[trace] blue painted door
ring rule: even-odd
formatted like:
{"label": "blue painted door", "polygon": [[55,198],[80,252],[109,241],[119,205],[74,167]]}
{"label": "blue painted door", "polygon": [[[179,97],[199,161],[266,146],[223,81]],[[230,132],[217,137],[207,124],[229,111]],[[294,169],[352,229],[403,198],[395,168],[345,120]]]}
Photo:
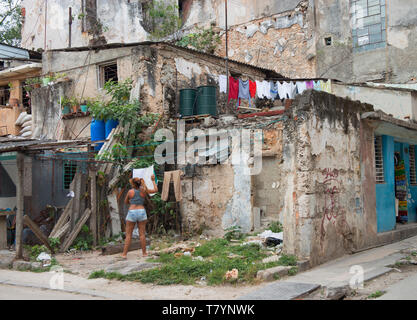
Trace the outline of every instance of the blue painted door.
{"label": "blue painted door", "polygon": [[380,183],[376,184],[376,202],[377,224],[377,232],[386,232],[394,229],[396,224],[395,207],[395,190],[394,145],[394,138],[390,136],[382,136],[382,152],[384,167],[384,183]]}

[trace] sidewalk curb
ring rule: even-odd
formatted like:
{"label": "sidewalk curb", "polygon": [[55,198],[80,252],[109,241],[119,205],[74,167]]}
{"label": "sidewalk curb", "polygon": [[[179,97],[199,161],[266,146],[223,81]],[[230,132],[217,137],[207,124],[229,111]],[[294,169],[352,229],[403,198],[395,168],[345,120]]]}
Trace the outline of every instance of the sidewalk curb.
{"label": "sidewalk curb", "polygon": [[0,285],[7,285],[21,287],[38,289],[54,291],[69,293],[75,294],[90,295],[88,296],[103,298],[115,300],[142,300],[130,297],[118,295],[100,291],[85,289],[53,289],[48,286],[31,284],[15,282],[15,281],[4,280],[0,280]]}

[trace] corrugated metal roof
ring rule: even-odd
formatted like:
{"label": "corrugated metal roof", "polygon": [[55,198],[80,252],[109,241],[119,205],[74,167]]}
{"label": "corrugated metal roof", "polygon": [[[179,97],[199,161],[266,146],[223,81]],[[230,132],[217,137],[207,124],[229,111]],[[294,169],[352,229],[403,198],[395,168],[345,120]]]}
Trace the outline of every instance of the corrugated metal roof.
{"label": "corrugated metal roof", "polygon": [[86,145],[91,142],[84,140],[70,140],[62,141],[48,140],[28,139],[16,137],[0,137],[0,153],[15,151],[43,150],[50,149],[62,148],[64,146],[73,146]]}
{"label": "corrugated metal roof", "polygon": [[0,44],[0,59],[11,59],[15,58],[20,59],[29,59],[29,55],[28,51],[24,49],[18,48],[3,44]]}
{"label": "corrugated metal roof", "polygon": [[[216,58],[225,61],[225,57],[223,57],[213,54],[207,53],[193,49],[189,48],[182,47],[171,43],[165,42],[161,42],[143,41],[145,42],[127,43],[114,43],[102,45],[93,46],[89,46],[69,48],[55,49],[49,51],[54,52],[70,52],[83,51],[96,50],[96,51],[116,48],[127,47],[131,47],[145,45],[163,45],[171,47],[180,50],[187,51],[194,54],[204,55],[210,57]],[[262,71],[267,74],[271,77],[278,78],[284,78],[282,75],[273,70],[260,67],[232,59],[228,59],[228,61],[237,64],[242,65]]]}

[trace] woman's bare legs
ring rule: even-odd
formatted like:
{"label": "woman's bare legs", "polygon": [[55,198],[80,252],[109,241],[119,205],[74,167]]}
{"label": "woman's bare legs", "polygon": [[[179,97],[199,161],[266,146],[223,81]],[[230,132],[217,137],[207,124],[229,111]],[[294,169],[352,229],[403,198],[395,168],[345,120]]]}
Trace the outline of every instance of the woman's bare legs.
{"label": "woman's bare legs", "polygon": [[140,242],[142,250],[143,256],[147,256],[146,249],[146,226],[147,220],[140,222],[138,222],[139,235],[140,237]]}
{"label": "woman's bare legs", "polygon": [[131,243],[132,235],[134,229],[135,223],[130,221],[126,221],[126,235],[124,248],[122,256],[122,258],[127,258],[127,254]]}

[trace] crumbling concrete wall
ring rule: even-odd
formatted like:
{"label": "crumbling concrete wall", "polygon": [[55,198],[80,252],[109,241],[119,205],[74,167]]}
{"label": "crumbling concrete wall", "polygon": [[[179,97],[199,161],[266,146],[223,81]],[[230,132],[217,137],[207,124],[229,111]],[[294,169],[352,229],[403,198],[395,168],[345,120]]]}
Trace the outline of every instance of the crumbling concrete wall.
{"label": "crumbling concrete wall", "polygon": [[[140,99],[145,111],[161,113],[172,116],[177,114],[179,110],[179,94],[181,89],[192,88],[196,88],[203,85],[212,85],[216,87],[217,110],[219,114],[235,113],[236,107],[236,101],[234,100],[227,102],[226,93],[220,93],[219,86],[219,75],[226,74],[224,62],[220,59],[212,56],[189,51],[185,49],[174,47],[167,45],[161,44],[159,45],[141,45],[133,49],[132,66],[132,72],[135,83],[140,86]],[[249,75],[255,80],[263,80],[267,76],[264,72],[256,68],[231,62],[229,65],[231,71],[241,74]]]}
{"label": "crumbling concrete wall", "polygon": [[[140,1],[134,0],[130,1],[108,0],[104,0],[96,1],[96,9],[94,13],[98,17],[87,24],[83,22],[84,18],[82,10],[82,1],[70,0],[48,0],[46,9],[45,2],[29,0],[24,0],[22,4],[25,14],[24,22],[22,32],[22,47],[24,48],[36,50],[40,48],[49,50],[69,47],[69,8],[71,7],[73,16],[71,38],[71,47],[81,47],[99,43],[130,43],[144,41],[148,39],[148,34],[142,25],[142,6]],[[92,7],[89,0],[85,2],[91,12]],[[94,27],[86,30],[85,25]]]}
{"label": "crumbling concrete wall", "polygon": [[[276,14],[269,14],[257,19],[253,19],[249,22],[236,24],[231,26],[228,33],[228,50],[229,58],[276,71],[287,77],[294,78],[313,78],[316,76],[315,47],[313,36],[312,13],[311,6],[308,5],[308,1],[297,1],[297,6],[284,7],[287,9],[291,7],[291,11],[280,11]],[[217,53],[223,56],[225,55],[225,36],[224,32],[221,38],[221,43],[218,47]]]}
{"label": "crumbling concrete wall", "polygon": [[376,235],[376,224],[375,201],[375,184],[372,178],[372,158],[368,151],[364,153],[366,147],[372,150],[369,137],[373,134],[372,130],[365,132],[366,127],[361,125],[360,113],[372,110],[372,106],[340,98],[326,93],[309,90],[294,101],[292,108],[288,112],[290,119],[284,124],[284,174],[287,184],[284,211],[284,251],[309,259],[313,266],[374,243]]}
{"label": "crumbling concrete wall", "polygon": [[[254,175],[252,178],[253,187],[254,207],[260,209],[260,225],[256,225],[256,221],[254,221],[254,227],[267,226],[272,221],[278,221],[282,223],[283,215],[281,214],[283,210],[285,200],[283,196],[284,192],[283,180],[281,166],[282,166],[283,132],[282,123],[278,123],[275,127],[263,130],[263,138],[264,142],[262,164],[262,170],[258,175]],[[255,214],[258,214],[254,212],[254,218],[256,220]]]}
{"label": "crumbling concrete wall", "polygon": [[[219,164],[204,164],[196,165],[194,174],[186,174],[182,180],[184,196],[181,206],[182,226],[192,232],[203,232],[209,235],[222,236],[225,229],[235,226],[239,226],[243,232],[249,232],[257,228],[256,208],[260,206],[267,208],[269,220],[279,221],[279,210],[274,209],[283,203],[283,195],[279,186],[282,143],[282,126],[276,124],[262,130],[264,138],[261,151],[263,155],[261,172],[250,176],[247,171],[248,164],[242,163],[234,163],[233,156],[229,153],[227,162]],[[212,129],[229,131],[229,138],[231,133],[243,128],[253,130],[265,126],[265,122],[279,122],[280,116],[237,119],[232,116],[226,116],[195,125],[202,130],[200,134],[214,137]],[[211,138],[206,138],[208,150],[214,148]],[[253,157],[254,148],[252,145],[248,157]],[[187,132],[194,127],[190,124],[185,127]],[[193,142],[188,142],[186,151]],[[242,157],[245,158],[245,154],[242,149]],[[276,182],[275,186],[271,185]]]}
{"label": "crumbling concrete wall", "polygon": [[60,135],[60,127],[62,120],[62,111],[60,103],[60,98],[66,94],[64,93],[69,92],[71,86],[71,82],[62,82],[54,85],[39,88],[32,91],[31,101],[32,105],[32,114],[33,136],[34,138],[53,139],[57,139]]}

